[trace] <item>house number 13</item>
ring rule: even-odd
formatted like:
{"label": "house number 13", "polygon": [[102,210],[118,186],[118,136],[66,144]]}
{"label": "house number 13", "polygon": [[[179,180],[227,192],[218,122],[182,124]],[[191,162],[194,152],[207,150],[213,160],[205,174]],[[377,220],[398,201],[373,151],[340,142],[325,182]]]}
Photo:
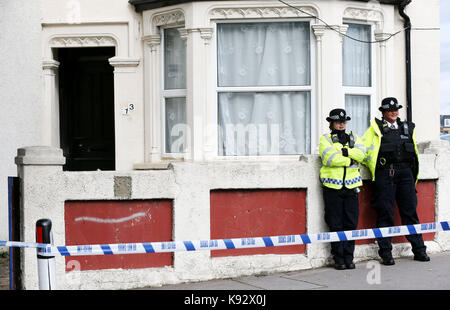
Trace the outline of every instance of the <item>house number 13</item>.
{"label": "house number 13", "polygon": [[124,115],[128,115],[135,109],[134,104],[130,104],[127,106],[122,108],[122,114]]}

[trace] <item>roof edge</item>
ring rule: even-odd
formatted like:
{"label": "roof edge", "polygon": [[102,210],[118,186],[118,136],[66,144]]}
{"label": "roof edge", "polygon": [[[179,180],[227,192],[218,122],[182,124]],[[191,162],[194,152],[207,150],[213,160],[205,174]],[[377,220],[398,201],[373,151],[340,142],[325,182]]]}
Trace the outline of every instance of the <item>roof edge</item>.
{"label": "roof edge", "polygon": [[[212,1],[210,0],[129,0],[128,2],[134,6],[136,12],[141,12],[145,10],[149,10],[168,6],[185,3],[191,2],[204,1]],[[396,5],[400,4],[403,0],[378,0],[381,4]],[[353,0],[359,2],[367,2],[371,0]]]}

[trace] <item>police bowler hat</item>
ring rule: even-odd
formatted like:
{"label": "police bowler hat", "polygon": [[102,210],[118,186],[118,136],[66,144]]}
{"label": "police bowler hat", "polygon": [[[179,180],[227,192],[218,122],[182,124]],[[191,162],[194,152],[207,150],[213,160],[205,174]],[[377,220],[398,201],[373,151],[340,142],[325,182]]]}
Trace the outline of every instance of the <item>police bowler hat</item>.
{"label": "police bowler hat", "polygon": [[329,122],[337,121],[340,122],[348,121],[351,119],[350,117],[346,115],[346,111],[343,109],[341,109],[337,108],[339,109],[334,109],[330,111],[329,115],[330,116],[325,119]]}
{"label": "police bowler hat", "polygon": [[397,110],[403,107],[401,106],[403,105],[399,105],[397,99],[394,97],[387,97],[382,100],[381,106],[379,109],[381,112]]}

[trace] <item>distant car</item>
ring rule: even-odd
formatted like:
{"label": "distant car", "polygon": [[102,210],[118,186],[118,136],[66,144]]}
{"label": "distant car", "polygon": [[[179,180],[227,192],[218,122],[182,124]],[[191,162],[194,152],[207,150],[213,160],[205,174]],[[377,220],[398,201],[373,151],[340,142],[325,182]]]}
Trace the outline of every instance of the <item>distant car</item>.
{"label": "distant car", "polygon": [[440,139],[442,140],[449,141],[450,143],[450,134],[442,134],[441,136],[440,134]]}

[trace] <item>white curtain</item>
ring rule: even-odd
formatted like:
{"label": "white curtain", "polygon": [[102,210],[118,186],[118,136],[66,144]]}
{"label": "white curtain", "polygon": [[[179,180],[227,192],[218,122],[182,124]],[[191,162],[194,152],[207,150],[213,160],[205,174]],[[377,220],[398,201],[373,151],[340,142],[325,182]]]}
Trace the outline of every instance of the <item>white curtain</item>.
{"label": "white curtain", "polygon": [[347,121],[346,131],[349,132],[351,131],[357,134],[361,137],[369,126],[370,118],[369,120],[370,110],[370,96],[362,95],[345,95],[345,107],[347,114],[352,118],[348,123]]}
{"label": "white curtain", "polygon": [[[310,91],[264,91],[265,86],[310,86],[310,56],[309,23],[299,22],[280,22],[278,23],[234,23],[218,25],[218,78],[219,94],[218,98],[219,134],[219,155],[274,155],[301,154],[310,153]],[[258,92],[221,92],[220,87],[254,87],[258,86]]]}
{"label": "white curtain", "polygon": [[[360,42],[344,37],[343,44],[343,86],[354,86],[371,87],[371,44]],[[348,24],[349,26],[347,31],[347,35],[354,38],[365,41],[370,41],[371,37],[370,25]]]}
{"label": "white curtain", "polygon": [[310,92],[286,92],[282,93],[272,92],[263,92],[259,93],[219,93],[219,155],[277,155],[310,154]]}
{"label": "white curtain", "polygon": [[173,89],[186,89],[186,49],[185,42],[181,38],[179,32],[177,28],[169,28],[164,30],[164,89],[168,90]]}
{"label": "white curtain", "polygon": [[186,97],[175,97],[171,98],[165,98],[165,153],[181,153],[185,150],[187,134],[186,117]]}
{"label": "white curtain", "polygon": [[[371,87],[371,44],[356,41],[345,37],[343,43],[343,85],[354,87]],[[347,114],[352,118],[347,124],[347,131],[352,131],[361,136],[369,126],[370,108],[370,95],[352,94],[345,94],[345,107]],[[347,35],[360,40],[367,41],[371,41],[371,29],[369,25],[353,24],[349,24]]]}
{"label": "white curtain", "polygon": [[185,150],[187,133],[186,118],[186,97],[180,97],[176,90],[186,90],[186,48],[185,43],[181,38],[180,34],[177,28],[169,28],[164,30],[164,89],[163,93],[164,98],[165,118],[165,153],[181,153]]}

